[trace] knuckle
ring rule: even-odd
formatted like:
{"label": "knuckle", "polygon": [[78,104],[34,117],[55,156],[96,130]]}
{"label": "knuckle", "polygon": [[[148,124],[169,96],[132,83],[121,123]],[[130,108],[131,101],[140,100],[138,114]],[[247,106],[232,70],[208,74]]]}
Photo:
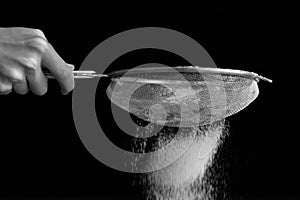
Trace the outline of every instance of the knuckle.
{"label": "knuckle", "polygon": [[26,45],[30,47],[35,49],[42,54],[43,53],[47,50],[49,46],[47,41],[44,39],[40,37],[35,37],[37,38],[33,38],[26,41]]}
{"label": "knuckle", "polygon": [[37,71],[35,70],[39,69],[40,65],[40,60],[41,60],[40,56],[36,55],[30,55],[32,56],[22,58],[21,60],[20,58],[20,62],[25,66],[33,70],[33,71]]}
{"label": "knuckle", "polygon": [[19,70],[12,70],[11,73],[11,82],[17,83],[18,82],[22,82],[25,78],[24,72]]}

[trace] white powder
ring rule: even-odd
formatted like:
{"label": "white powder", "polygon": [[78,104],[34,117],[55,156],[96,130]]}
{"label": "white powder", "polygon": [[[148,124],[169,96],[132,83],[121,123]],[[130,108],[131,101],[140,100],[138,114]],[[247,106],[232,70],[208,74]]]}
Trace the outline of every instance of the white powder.
{"label": "white powder", "polygon": [[202,191],[202,188],[196,188],[203,185],[202,180],[206,169],[211,163],[215,150],[217,149],[224,126],[224,120],[208,127],[201,130],[194,128],[190,128],[182,130],[180,128],[179,131],[189,131],[190,134],[186,134],[182,137],[175,137],[174,148],[169,148],[169,150],[157,153],[146,162],[146,165],[151,165],[153,166],[158,165],[166,159],[171,157],[175,157],[178,152],[177,148],[184,148],[186,142],[189,143],[191,138],[194,134],[190,133],[197,131],[196,138],[195,136],[193,142],[191,145],[183,155],[176,161],[164,168],[148,173],[144,177],[143,184],[148,185],[147,191],[148,199],[161,199],[165,200],[169,199],[176,200],[184,200],[203,199],[207,198],[207,191]]}

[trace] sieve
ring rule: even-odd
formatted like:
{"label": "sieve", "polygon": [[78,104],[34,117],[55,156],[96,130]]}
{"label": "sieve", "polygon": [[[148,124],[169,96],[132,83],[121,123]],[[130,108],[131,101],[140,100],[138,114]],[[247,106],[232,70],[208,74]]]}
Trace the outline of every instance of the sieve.
{"label": "sieve", "polygon": [[[272,80],[252,72],[233,69],[212,68],[193,66],[179,66],[175,67],[156,67],[125,69],[104,74],[98,74],[94,71],[73,71],[74,79],[85,79],[106,77],[112,80],[106,91],[108,96],[113,103],[119,107],[135,115],[144,120],[159,124],[170,126],[175,126],[188,127],[211,123],[234,114],[247,107],[258,96],[259,92],[257,83],[261,80],[272,83]],[[44,72],[48,78],[55,78],[50,72]]]}

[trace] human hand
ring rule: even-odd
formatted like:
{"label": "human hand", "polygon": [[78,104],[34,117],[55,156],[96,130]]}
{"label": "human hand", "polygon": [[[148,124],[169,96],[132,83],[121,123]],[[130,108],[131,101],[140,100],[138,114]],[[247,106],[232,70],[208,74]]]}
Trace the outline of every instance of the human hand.
{"label": "human hand", "polygon": [[12,28],[0,28],[0,94],[9,94],[13,88],[15,92],[19,94],[26,94],[29,89],[36,95],[44,95],[47,91],[47,79],[42,72],[41,66],[48,68],[51,73],[53,74],[60,85],[62,94],[68,94],[74,87],[74,81],[73,72],[74,66],[66,63],[64,61],[57,53],[52,46],[47,40],[43,32],[37,29],[16,27]]}

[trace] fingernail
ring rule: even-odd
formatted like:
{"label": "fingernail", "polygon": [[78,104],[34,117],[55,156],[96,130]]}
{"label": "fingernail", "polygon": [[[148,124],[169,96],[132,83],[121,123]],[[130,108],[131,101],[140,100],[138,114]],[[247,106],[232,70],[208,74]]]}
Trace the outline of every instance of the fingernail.
{"label": "fingernail", "polygon": [[61,89],[61,94],[63,95],[67,95],[69,92],[67,90]]}
{"label": "fingernail", "polygon": [[0,95],[6,95],[12,92],[12,90],[6,90],[8,91],[0,92]]}
{"label": "fingernail", "polygon": [[71,68],[72,68],[73,71],[75,68],[76,67],[72,64],[68,64],[67,62],[67,66]]}

